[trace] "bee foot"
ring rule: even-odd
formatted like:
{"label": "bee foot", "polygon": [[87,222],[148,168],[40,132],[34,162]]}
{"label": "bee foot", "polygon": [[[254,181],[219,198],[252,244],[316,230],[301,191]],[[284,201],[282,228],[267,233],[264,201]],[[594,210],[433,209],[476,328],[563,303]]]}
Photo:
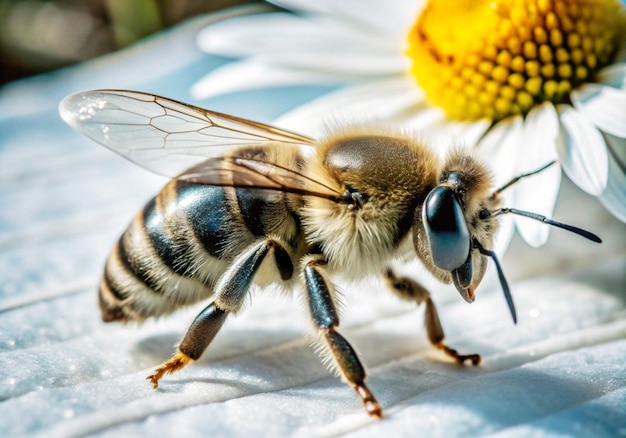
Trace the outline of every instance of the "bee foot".
{"label": "bee foot", "polygon": [[373,395],[369,390],[364,384],[356,385],[356,390],[363,402],[364,406],[366,410],[369,415],[378,419],[382,419],[382,409]]}
{"label": "bee foot", "polygon": [[160,367],[155,370],[155,373],[145,378],[150,381],[155,389],[157,389],[159,381],[165,374],[171,374],[179,370],[188,364],[192,360],[188,356],[181,352],[178,352],[173,358],[166,362]]}
{"label": "bee foot", "polygon": [[472,354],[468,355],[459,355],[457,359],[457,362],[461,365],[463,365],[465,361],[471,361],[472,365],[476,366],[480,364],[481,360],[481,356],[478,354]]}
{"label": "bee foot", "polygon": [[472,365],[476,366],[480,364],[481,360],[481,356],[478,354],[460,355],[457,350],[449,347],[441,342],[435,344],[436,347],[443,350],[447,355],[455,359],[459,365],[464,365],[465,361],[471,361]]}

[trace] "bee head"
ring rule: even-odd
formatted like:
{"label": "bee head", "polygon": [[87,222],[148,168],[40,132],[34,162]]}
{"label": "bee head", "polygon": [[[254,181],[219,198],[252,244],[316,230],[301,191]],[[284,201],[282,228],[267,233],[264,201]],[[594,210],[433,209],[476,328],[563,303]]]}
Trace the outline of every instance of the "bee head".
{"label": "bee head", "polygon": [[496,255],[491,249],[497,225],[496,218],[502,214],[515,214],[539,221],[572,232],[600,244],[602,240],[591,232],[547,218],[538,214],[506,207],[499,207],[499,193],[524,178],[539,173],[552,166],[552,162],[532,172],[517,176],[496,191],[490,191],[491,179],[485,167],[471,157],[455,151],[448,159],[443,167],[437,186],[429,192],[421,209],[415,213],[413,228],[414,247],[418,256],[429,270],[442,281],[453,282],[457,290],[466,301],[470,302],[474,301],[474,290],[481,282],[485,272],[489,258],[493,259],[512,318],[516,322],[516,312],[508,284]]}
{"label": "bee head", "polygon": [[496,208],[497,200],[493,198],[490,190],[492,183],[491,177],[486,167],[472,157],[459,150],[450,154],[439,173],[437,184],[428,194],[422,206],[415,212],[413,228],[413,243],[417,254],[423,263],[436,277],[445,282],[452,282],[459,293],[468,302],[472,302],[475,296],[474,291],[483,279],[488,263],[488,257],[479,248],[491,248],[498,221],[484,213]]}

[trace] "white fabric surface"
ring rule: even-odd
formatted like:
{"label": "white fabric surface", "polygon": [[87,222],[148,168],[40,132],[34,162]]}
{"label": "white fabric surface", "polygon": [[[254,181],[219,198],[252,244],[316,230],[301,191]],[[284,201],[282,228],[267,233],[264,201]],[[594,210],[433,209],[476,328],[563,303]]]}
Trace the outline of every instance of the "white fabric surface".
{"label": "white fabric surface", "polygon": [[[428,345],[423,327],[423,310],[394,299],[376,279],[341,286],[345,302],[341,330],[358,350],[369,371],[368,383],[386,412],[382,422],[367,417],[354,391],[326,369],[304,336],[308,321],[296,300],[266,291],[255,292],[247,309],[227,323],[202,359],[174,375],[165,377],[156,392],[144,377],[173,354],[175,344],[202,305],[141,325],[115,325],[100,323],[95,290],[109,249],[133,215],[165,181],[138,168],[72,132],[56,115],[56,104],[68,92],[97,87],[138,89],[189,101],[190,85],[220,61],[197,52],[193,37],[206,20],[197,20],[121,55],[0,89],[0,432],[0,436],[306,436],[626,436],[626,229],[592,198],[564,183],[555,218],[596,231],[606,241],[600,246],[560,230],[552,230],[547,246],[533,250],[515,239],[503,261],[520,315],[517,327],[512,324],[493,271],[478,290],[476,302],[469,306],[449,287],[436,284],[417,264],[401,268],[430,286],[450,344],[465,353],[482,353],[481,367],[458,367]],[[218,98],[202,105],[267,122],[322,89],[291,89]]]}

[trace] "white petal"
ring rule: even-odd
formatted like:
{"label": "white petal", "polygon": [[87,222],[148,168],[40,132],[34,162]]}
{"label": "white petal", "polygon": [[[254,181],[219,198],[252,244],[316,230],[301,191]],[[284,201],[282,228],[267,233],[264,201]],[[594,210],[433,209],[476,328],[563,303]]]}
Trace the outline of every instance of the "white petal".
{"label": "white petal", "polygon": [[513,218],[506,215],[499,218],[499,224],[497,233],[494,240],[494,245],[493,249],[501,260],[510,244],[515,232],[515,226]]}
{"label": "white petal", "polygon": [[445,154],[448,148],[452,145],[448,138],[444,138],[441,134],[442,127],[448,119],[446,113],[442,108],[433,106],[426,102],[423,102],[410,108],[410,114],[403,115],[402,120],[402,125],[412,132],[417,132],[421,140],[427,142],[432,147],[440,150],[441,155]]}
{"label": "white petal", "polygon": [[394,54],[362,54],[354,52],[346,52],[327,50],[320,53],[308,52],[304,49],[300,53],[260,55],[255,59],[266,64],[288,67],[300,70],[320,71],[326,74],[333,74],[369,79],[373,77],[388,76],[400,74],[409,69],[409,59]]}
{"label": "white petal", "polygon": [[613,137],[607,136],[607,142],[612,150],[620,150],[620,155],[609,154],[609,174],[606,188],[599,198],[603,205],[614,215],[622,221],[626,223],[626,140]]}
{"label": "white petal", "polygon": [[204,29],[198,36],[198,46],[207,52],[229,57],[254,57],[259,63],[322,72],[326,74],[350,75],[354,77],[395,74],[408,70],[409,59],[401,55],[403,41],[392,38],[384,38],[333,20],[307,19],[286,13],[269,13],[271,14],[250,15],[222,21]]}
{"label": "white petal", "polygon": [[580,89],[576,90],[571,93],[571,98],[574,105],[584,116],[600,129],[604,131],[619,137],[626,137],[626,90],[621,90],[611,87],[592,83],[583,85]]}
{"label": "white petal", "polygon": [[475,149],[479,157],[489,164],[492,170],[496,187],[499,187],[510,180],[516,173],[516,166],[520,148],[523,125],[522,117],[518,116],[514,117],[510,117],[499,122],[487,132]]}
{"label": "white petal", "polygon": [[561,127],[561,131],[557,143],[557,151],[561,165],[568,176],[573,181],[581,188],[592,195],[599,195],[605,189],[608,176],[608,157],[605,142],[600,132],[584,118],[580,116],[574,108],[568,105],[559,105],[558,109]]}
{"label": "white petal", "polygon": [[492,123],[490,120],[482,119],[477,121],[471,122],[464,122],[463,125],[465,125],[462,130],[459,134],[459,141],[463,143],[466,146],[471,146],[473,147],[477,145],[479,141],[484,135],[490,127]]}
{"label": "white petal", "polygon": [[242,61],[230,63],[216,69],[197,82],[191,89],[192,96],[196,99],[204,99],[215,96],[234,92],[267,87],[275,87],[305,84],[322,84],[339,83],[350,80],[356,80],[355,76],[345,75],[341,76],[334,73],[296,70],[290,68],[259,63],[254,58]]}
{"label": "white petal", "polygon": [[423,93],[406,78],[402,76],[394,78],[381,80],[375,80],[360,84],[351,85],[334,92],[325,95],[295,109],[280,117],[275,123],[286,128],[310,135],[319,135],[327,125],[329,121],[350,122],[363,122],[367,120],[377,120],[384,121],[396,119],[396,115],[403,112],[410,107],[423,99]]}
{"label": "white petal", "polygon": [[546,102],[533,108],[526,117],[524,123],[524,147],[534,148],[536,153],[528,153],[524,152],[521,158],[520,166],[523,171],[529,171],[542,166],[548,162],[557,158],[555,150],[556,140],[559,134],[559,119],[556,109],[553,104]]}
{"label": "white petal", "polygon": [[318,0],[314,1],[306,0],[270,0],[275,4],[286,9],[305,12],[330,15],[338,17],[355,25],[360,28],[364,26],[372,30],[377,30],[396,35],[407,30],[411,23],[415,21],[421,8],[425,2],[421,0],[390,0],[382,2],[378,0]]}
{"label": "white petal", "polygon": [[269,56],[273,55],[286,57],[281,63],[289,63],[289,56],[306,54],[314,58],[323,54],[336,54],[335,61],[342,61],[341,56],[353,56],[362,57],[368,54],[376,59],[385,56],[400,58],[399,51],[402,41],[375,35],[365,29],[356,29],[341,21],[311,17],[307,18],[287,13],[267,13],[269,14],[249,15],[221,21],[202,30],[197,39],[199,47],[206,52],[231,57],[242,57],[263,54]]}
{"label": "white petal", "polygon": [[[523,142],[518,159],[518,170],[520,174],[531,172],[558,158],[556,151],[556,143],[559,132],[558,116],[554,107],[551,103],[545,103],[532,109],[526,117],[524,124]],[[553,213],[561,179],[561,169],[557,164],[539,173],[523,179],[513,187],[513,207],[551,217]],[[546,243],[550,232],[549,227],[542,223],[520,216],[516,216],[515,221],[521,236],[532,246],[537,247]]]}
{"label": "white petal", "polygon": [[613,155],[613,156],[621,166],[626,172],[626,138],[621,138],[613,136],[609,134],[604,135],[606,141],[607,147],[609,151],[609,155]]}
{"label": "white petal", "polygon": [[597,76],[597,82],[609,86],[619,89],[626,89],[626,62],[622,62],[620,63],[614,64],[601,70]]}
{"label": "white petal", "polygon": [[487,130],[491,125],[491,121],[485,119],[469,122],[462,122],[446,120],[431,128],[438,130],[441,140],[451,144],[453,146],[468,148],[474,147]]}
{"label": "white petal", "polygon": [[418,133],[422,141],[426,141],[431,147],[436,148],[443,157],[450,149],[459,147],[469,149],[475,146],[478,141],[484,134],[490,126],[492,122],[486,120],[482,120],[471,122],[460,122],[450,120],[444,110],[426,103],[412,109],[414,114],[411,117],[402,119],[402,125]]}

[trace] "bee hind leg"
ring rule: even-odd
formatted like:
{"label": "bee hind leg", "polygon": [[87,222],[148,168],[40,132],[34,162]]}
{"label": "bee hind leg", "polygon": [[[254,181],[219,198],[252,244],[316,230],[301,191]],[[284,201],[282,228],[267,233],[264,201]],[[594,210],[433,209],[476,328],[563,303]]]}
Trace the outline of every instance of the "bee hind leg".
{"label": "bee hind leg", "polygon": [[198,314],[185,334],[178,348],[177,353],[160,367],[155,370],[154,374],[147,377],[155,388],[158,388],[159,381],[164,375],[173,373],[181,369],[192,361],[198,359],[206,349],[222,326],[229,312],[216,306],[215,303],[212,303]]}
{"label": "bee hind leg", "polygon": [[320,258],[313,258],[304,266],[304,277],[306,285],[306,300],[314,324],[318,331],[319,336],[325,341],[325,345],[331,354],[337,369],[347,383],[353,387],[361,399],[368,414],[377,418],[382,418],[382,410],[376,399],[365,384],[366,372],[355,351],[348,341],[335,329],[339,324],[338,313],[333,298],[331,284],[325,277],[322,267],[327,263]]}
{"label": "bee hind leg", "polygon": [[188,329],[179,345],[177,353],[160,367],[156,369],[154,374],[147,377],[156,389],[160,380],[164,375],[176,372],[192,361],[199,359],[220,329],[228,316],[232,312],[237,312],[241,307],[254,277],[262,262],[270,251],[274,249],[275,261],[281,264],[279,269],[283,278],[293,270],[293,266],[286,252],[279,243],[271,239],[258,242],[253,245],[235,260],[222,276],[215,287],[216,299],[198,314]]}
{"label": "bee hind leg", "polygon": [[387,284],[396,295],[405,300],[413,301],[417,304],[425,303],[426,307],[425,314],[425,323],[428,337],[430,341],[436,348],[440,349],[447,355],[455,359],[458,364],[463,365],[466,361],[470,361],[474,365],[478,365],[481,360],[480,354],[472,354],[462,355],[456,350],[446,345],[443,341],[445,336],[443,330],[436,308],[427,289],[412,279],[405,277],[397,277],[390,268],[384,272],[384,278]]}

